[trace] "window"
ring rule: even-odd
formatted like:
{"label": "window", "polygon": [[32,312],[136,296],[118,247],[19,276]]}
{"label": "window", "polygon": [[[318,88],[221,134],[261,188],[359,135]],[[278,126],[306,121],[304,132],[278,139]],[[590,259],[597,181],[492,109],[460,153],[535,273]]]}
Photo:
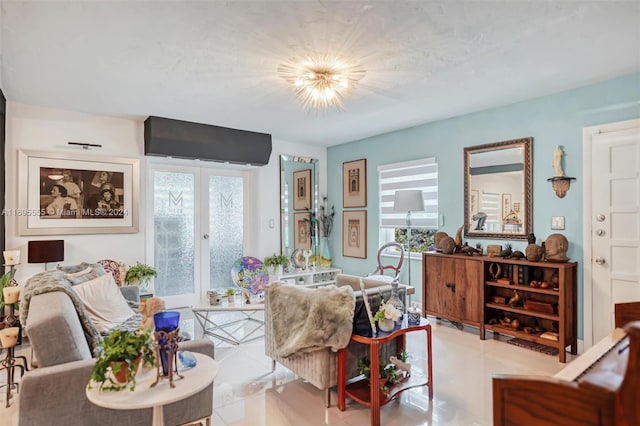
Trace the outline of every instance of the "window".
{"label": "window", "polygon": [[425,212],[412,212],[411,252],[419,252],[426,251],[430,245],[433,245],[433,237],[437,231],[438,223],[438,174],[436,158],[428,158],[378,166],[379,180],[380,232],[380,245],[390,241],[397,241],[403,244],[406,251],[407,241],[407,213],[394,211],[393,207],[395,191],[402,189],[422,189],[425,203]]}

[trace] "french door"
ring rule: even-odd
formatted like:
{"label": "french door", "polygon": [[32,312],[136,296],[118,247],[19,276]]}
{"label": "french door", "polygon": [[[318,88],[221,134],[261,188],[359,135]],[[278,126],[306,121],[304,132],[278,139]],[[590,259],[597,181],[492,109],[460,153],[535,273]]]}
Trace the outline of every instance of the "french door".
{"label": "french door", "polygon": [[196,305],[205,299],[206,291],[213,288],[221,288],[233,286],[230,272],[233,262],[243,255],[243,242],[245,231],[245,177],[242,172],[223,171],[201,168],[151,166],[149,174],[152,203],[152,217],[153,227],[150,231],[154,266],[158,272],[154,285],[154,294],[164,299],[168,308],[173,308]]}

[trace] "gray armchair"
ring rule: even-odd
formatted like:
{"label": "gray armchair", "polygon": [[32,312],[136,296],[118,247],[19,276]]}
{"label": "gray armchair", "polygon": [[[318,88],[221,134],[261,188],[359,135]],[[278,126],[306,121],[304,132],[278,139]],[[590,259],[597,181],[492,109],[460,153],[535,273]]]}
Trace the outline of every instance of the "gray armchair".
{"label": "gray armchair", "polygon": [[[152,424],[152,409],[130,410],[114,410],[98,407],[86,399],[85,390],[90,378],[94,362],[78,316],[68,294],[57,291],[36,295],[31,299],[28,319],[25,330],[41,366],[24,374],[19,391],[19,426],[96,425],[132,425]],[[213,409],[213,384],[202,391],[186,399],[164,407],[164,417],[166,425],[181,425],[210,417]],[[214,347],[210,340],[197,340],[180,343],[180,348],[214,357]],[[137,299],[137,287],[121,287],[129,298]]]}

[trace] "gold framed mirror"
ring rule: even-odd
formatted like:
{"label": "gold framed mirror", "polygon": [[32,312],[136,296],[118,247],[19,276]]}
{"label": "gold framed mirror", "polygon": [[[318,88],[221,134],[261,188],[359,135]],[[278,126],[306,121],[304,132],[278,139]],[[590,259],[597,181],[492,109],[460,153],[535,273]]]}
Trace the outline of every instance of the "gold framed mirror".
{"label": "gold framed mirror", "polygon": [[526,239],[528,234],[533,231],[532,188],[532,137],[528,137],[464,148],[464,229],[466,238]]}

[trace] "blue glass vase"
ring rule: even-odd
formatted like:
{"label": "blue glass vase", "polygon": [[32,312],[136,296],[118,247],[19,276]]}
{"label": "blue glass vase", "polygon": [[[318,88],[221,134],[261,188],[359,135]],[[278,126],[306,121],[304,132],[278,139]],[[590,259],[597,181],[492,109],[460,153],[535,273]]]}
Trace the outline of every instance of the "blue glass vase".
{"label": "blue glass vase", "polygon": [[330,261],[332,260],[330,248],[329,243],[329,237],[325,236],[326,237],[322,237],[323,241],[322,258],[326,259],[326,260]]}
{"label": "blue glass vase", "polygon": [[[154,321],[156,332],[160,331],[169,332],[175,331],[178,328],[180,319],[180,313],[176,311],[165,311],[154,314]],[[169,361],[171,354],[171,348],[167,346],[169,343],[166,337],[160,337],[157,343],[159,347],[160,358],[163,374],[166,376],[169,372]]]}

